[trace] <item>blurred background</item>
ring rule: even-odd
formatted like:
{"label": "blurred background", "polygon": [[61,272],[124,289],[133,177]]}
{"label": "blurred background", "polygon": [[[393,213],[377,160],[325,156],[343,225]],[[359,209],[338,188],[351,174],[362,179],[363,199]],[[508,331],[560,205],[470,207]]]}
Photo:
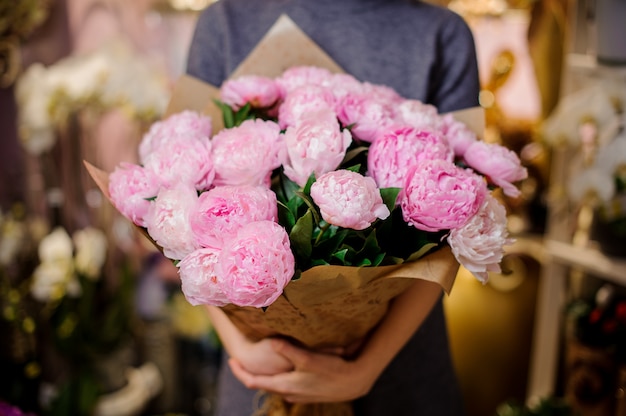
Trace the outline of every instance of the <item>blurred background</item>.
{"label": "blurred background", "polygon": [[[0,335],[0,415],[212,415],[220,344],[203,309],[189,305],[181,294],[176,269],[110,206],[84,168],[83,159],[109,172],[121,161],[135,162],[138,143],[150,124],[162,116],[178,79],[184,72],[187,52],[198,13],[213,1],[207,0],[0,0]],[[464,394],[468,416],[584,415],[626,416],[626,134],[623,129],[626,90],[626,0],[432,0],[464,17],[475,35],[482,89],[479,101],[486,112],[486,140],[503,144],[517,152],[530,175],[521,185],[522,197],[512,200],[502,197],[508,211],[510,231],[517,241],[507,250],[501,273],[493,273],[485,286],[461,268],[453,291],[445,300],[453,356]]]}

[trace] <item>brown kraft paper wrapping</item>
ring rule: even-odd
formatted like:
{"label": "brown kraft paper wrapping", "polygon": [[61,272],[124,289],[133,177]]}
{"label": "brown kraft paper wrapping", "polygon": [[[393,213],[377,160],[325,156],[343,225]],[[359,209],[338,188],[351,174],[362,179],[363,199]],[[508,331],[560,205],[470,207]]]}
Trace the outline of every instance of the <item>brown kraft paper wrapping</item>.
{"label": "brown kraft paper wrapping", "polygon": [[[416,278],[438,283],[447,294],[451,291],[459,266],[447,245],[416,261],[392,266],[372,267],[318,266],[303,272],[300,278],[289,283],[280,297],[266,309],[228,305],[222,308],[236,326],[249,338],[256,340],[272,336],[286,337],[311,349],[349,345],[362,339],[383,319],[391,300],[409,287]],[[230,77],[252,74],[276,77],[292,65],[309,65],[323,67],[335,72],[342,72],[341,68],[313,42],[286,16],[282,16]],[[212,118],[214,132],[223,128],[221,112],[211,99],[218,97],[219,88],[184,74],[176,84],[165,117],[184,110],[192,110],[204,113]],[[289,405],[276,396],[269,396],[259,414],[282,415],[313,415],[336,416],[352,414],[349,403],[297,405]],[[453,113],[456,119],[465,123],[481,138],[484,130],[484,114],[482,108],[476,107]],[[85,161],[88,171],[105,196],[110,200],[108,189],[108,174]],[[141,227],[141,232],[156,245]]]}

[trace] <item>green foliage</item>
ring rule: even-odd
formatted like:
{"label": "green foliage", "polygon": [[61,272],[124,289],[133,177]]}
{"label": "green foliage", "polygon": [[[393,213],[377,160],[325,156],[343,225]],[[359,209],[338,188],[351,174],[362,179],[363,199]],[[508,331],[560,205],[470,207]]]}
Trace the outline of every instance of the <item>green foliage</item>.
{"label": "green foliage", "polygon": [[132,336],[132,323],[129,317],[133,316],[133,304],[134,282],[132,275],[128,267],[124,265],[120,270],[120,280],[116,288],[105,288],[103,280],[94,281],[79,275],[82,291],[81,297],[74,298],[66,296],[60,302],[53,312],[51,322],[55,330],[53,334],[55,342],[59,350],[71,362],[81,366],[86,362],[90,362],[93,356],[113,351]]}
{"label": "green foliage", "polygon": [[556,398],[548,398],[541,400],[536,406],[529,406],[513,402],[507,402],[500,405],[496,411],[495,416],[580,416],[578,413],[574,412],[570,405],[565,400]]}
{"label": "green foliage", "polygon": [[[310,189],[316,178],[312,175],[304,186],[300,187],[280,172],[275,172],[272,188],[277,196],[279,221],[288,232],[292,249],[300,272],[312,267],[321,265],[362,266],[381,266],[401,263],[408,260],[416,260],[439,245],[440,239],[444,234],[428,233],[407,225],[396,202],[400,189],[396,188],[381,189],[381,195],[391,214],[387,219],[375,221],[371,226],[364,230],[343,229],[326,223],[310,195]],[[362,165],[356,164],[348,168],[358,173]]]}
{"label": "green foliage", "polygon": [[80,371],[77,375],[61,386],[58,396],[52,402],[50,408],[46,411],[46,415],[51,416],[80,415],[89,415],[93,413],[93,409],[98,397],[101,393],[101,389],[93,375],[85,371]]}

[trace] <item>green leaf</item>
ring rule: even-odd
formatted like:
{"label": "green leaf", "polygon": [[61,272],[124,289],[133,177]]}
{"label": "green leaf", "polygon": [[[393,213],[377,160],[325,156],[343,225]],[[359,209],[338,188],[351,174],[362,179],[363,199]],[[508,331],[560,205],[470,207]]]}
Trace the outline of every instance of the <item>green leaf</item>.
{"label": "green leaf", "polygon": [[300,198],[308,207],[308,212],[306,213],[311,212],[315,221],[315,222],[319,227],[322,221],[322,220],[317,207],[309,195],[303,192],[298,191],[297,193],[296,191],[296,196]]}
{"label": "green leaf", "polygon": [[354,262],[354,266],[360,267],[365,266],[371,266],[372,264],[371,260],[367,258],[364,258],[359,261],[355,263]]}
{"label": "green leaf", "polygon": [[298,219],[295,224],[289,235],[292,247],[292,248],[298,256],[305,258],[310,258],[312,251],[313,222],[313,215],[309,210],[305,215]]}
{"label": "green leaf", "polygon": [[418,250],[410,255],[407,260],[408,261],[414,261],[419,259],[422,257],[432,249],[438,246],[438,244],[434,243],[427,243]]}
{"label": "green leaf", "polygon": [[390,256],[385,254],[381,260],[376,262],[375,263],[376,266],[381,265],[384,261],[384,265],[393,265],[400,264],[404,263],[404,259],[399,257],[394,256]]}
{"label": "green leaf", "polygon": [[272,189],[276,194],[279,201],[286,203],[294,197],[296,192],[300,190],[299,185],[288,178],[281,172],[280,172],[274,176],[272,185]]}
{"label": "green leaf", "polygon": [[290,233],[296,222],[296,219],[293,212],[289,208],[287,205],[279,201],[277,202],[279,223],[284,226],[288,233]]}
{"label": "green leaf", "polygon": [[308,179],[306,184],[305,185],[301,191],[307,195],[311,194],[310,193],[310,190],[312,185],[316,180],[315,175],[313,174],[311,174]]}
{"label": "green leaf", "polygon": [[381,252],[372,259],[372,266],[380,266],[387,256],[386,257],[386,253]]}
{"label": "green leaf", "polygon": [[346,257],[348,254],[349,249],[348,248],[344,248],[344,249],[338,251],[334,253],[332,257],[340,261],[341,265],[345,265],[348,266],[352,264],[346,264],[347,260],[346,261]]}
{"label": "green leaf", "polygon": [[397,198],[402,188],[381,188],[380,193],[384,203],[386,205],[390,212],[396,208],[396,204]]}
{"label": "green leaf", "polygon": [[234,126],[239,126],[244,121],[249,118],[250,114],[251,107],[250,103],[247,103],[237,111],[234,115]]}
{"label": "green leaf", "polygon": [[363,247],[359,253],[373,253],[371,254],[380,253],[381,249],[378,243],[376,230],[374,228],[366,238]]}
{"label": "green leaf", "polygon": [[345,156],[341,164],[341,165],[345,165],[346,164],[353,159],[357,157],[368,150],[368,147],[364,146],[359,146],[348,151]]}
{"label": "green leaf", "polygon": [[377,237],[382,250],[390,256],[398,257],[406,259],[414,253],[421,249],[425,244],[440,244],[441,239],[445,234],[445,232],[433,233],[426,232],[407,225],[403,219],[401,209],[395,209],[387,219],[376,222]]}
{"label": "green leaf", "polygon": [[213,101],[219,108],[222,112],[223,120],[225,128],[230,128],[234,127],[235,123],[234,118],[234,114],[232,108],[221,101],[217,99],[213,99]]}
{"label": "green leaf", "polygon": [[345,238],[350,234],[350,230],[346,229],[341,229],[335,232],[332,231],[337,229],[337,227],[331,227],[327,233],[328,237],[321,239],[320,242],[315,245],[315,249],[316,257],[321,258],[329,259],[335,251],[336,252],[339,248],[344,242]]}

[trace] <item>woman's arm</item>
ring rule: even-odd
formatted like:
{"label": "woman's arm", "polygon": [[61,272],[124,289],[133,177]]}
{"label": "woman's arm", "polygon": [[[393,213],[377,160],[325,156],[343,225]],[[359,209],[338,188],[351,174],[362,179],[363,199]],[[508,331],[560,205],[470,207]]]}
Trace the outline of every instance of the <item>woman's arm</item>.
{"label": "woman's arm", "polygon": [[207,306],[208,313],[212,323],[219,336],[224,348],[230,357],[240,363],[240,366],[252,374],[265,375],[270,375],[292,370],[294,365],[286,358],[277,352],[272,348],[271,339],[265,339],[258,342],[254,342],[245,337],[231,321],[222,310],[214,306]]}
{"label": "woman's arm", "polygon": [[422,280],[417,280],[414,284],[391,303],[389,311],[364,344],[359,354],[353,360],[347,360],[335,355],[312,352],[294,346],[283,340],[271,340],[274,349],[292,362],[295,368],[291,371],[273,375],[259,375],[246,369],[244,364],[235,357],[229,361],[234,374],[248,388],[264,390],[282,395],[287,401],[304,403],[319,402],[335,402],[352,400],[367,394],[378,377],[426,318],[441,295],[442,290],[438,284]]}

